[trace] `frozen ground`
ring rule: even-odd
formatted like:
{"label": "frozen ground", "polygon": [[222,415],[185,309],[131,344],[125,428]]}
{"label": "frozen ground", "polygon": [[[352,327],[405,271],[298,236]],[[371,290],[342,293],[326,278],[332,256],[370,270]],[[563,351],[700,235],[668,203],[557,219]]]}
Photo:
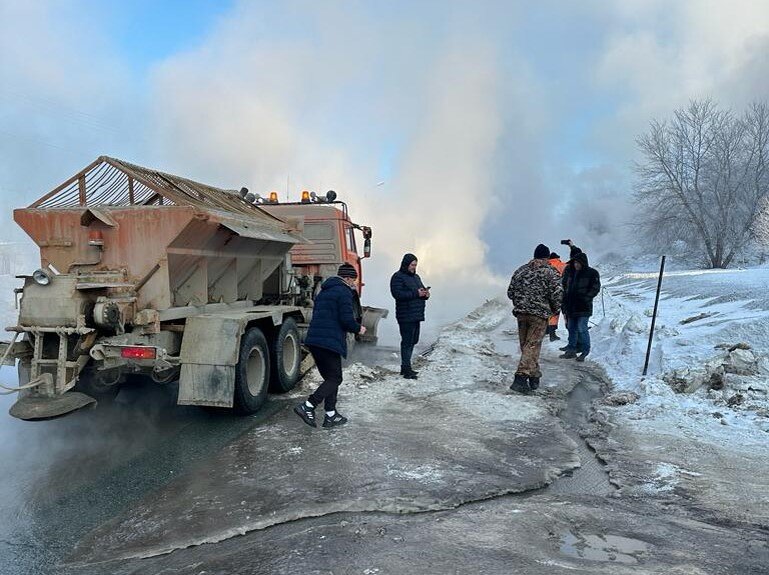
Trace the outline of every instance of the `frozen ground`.
{"label": "frozen ground", "polygon": [[[202,466],[147,498],[124,516],[102,526],[78,545],[70,560],[76,564],[148,557],[195,545],[223,541],[237,535],[301,519],[345,512],[384,512],[406,514],[454,508],[467,503],[542,488],[564,472],[581,466],[577,448],[551,409],[548,397],[569,391],[577,382],[577,373],[550,376],[547,393],[528,397],[509,394],[510,358],[496,348],[495,342],[510,325],[509,307],[495,299],[442,333],[423,366],[418,382],[399,378],[397,362],[372,369],[358,364],[348,367],[339,407],[351,420],[347,426],[332,430],[307,428],[289,409],[240,437]],[[293,399],[298,402],[319,381],[311,377]]]}
{"label": "frozen ground", "polygon": [[[251,418],[199,417],[190,409],[157,412],[147,429],[99,410],[25,428],[13,426],[13,444],[0,453],[6,460],[25,457],[26,489],[15,494],[16,468],[6,470],[4,513],[24,529],[0,529],[0,573],[125,574],[422,573],[631,574],[769,574],[767,510],[767,437],[761,356],[767,352],[767,269],[704,274],[676,271],[665,279],[650,377],[640,377],[656,277],[634,274],[606,277],[603,298],[596,303],[592,361],[582,365],[558,358],[558,344],[544,343],[542,390],[523,397],[507,390],[519,355],[509,304],[503,297],[487,302],[466,317],[446,327],[421,362],[418,382],[398,378],[398,356],[389,355],[370,365],[347,366],[339,406],[351,423],[337,430],[309,429],[292,414],[291,407],[319,382],[313,374],[289,397],[274,397],[261,415]],[[691,393],[675,393],[669,383],[697,379],[700,367],[726,364],[755,374],[726,373],[718,390],[708,381]],[[44,450],[45,466],[23,444],[43,445],[47,436],[55,437],[61,448]],[[749,343],[755,362],[746,362],[747,352],[715,349],[716,344]],[[62,449],[67,437],[88,435],[81,454]],[[578,427],[607,466],[601,466],[574,429]],[[570,411],[589,412],[590,419],[570,421]],[[102,474],[87,463],[93,458],[106,464]],[[101,437],[109,438],[109,454],[100,452]],[[50,491],[29,488],[49,481]]]}
{"label": "frozen ground", "polygon": [[[605,279],[602,300],[597,300],[592,333],[594,353],[590,356],[606,369],[616,392],[633,392],[640,397],[635,403],[617,407],[601,406],[594,418],[597,431],[592,444],[608,462],[614,480],[629,494],[685,498],[704,514],[723,521],[742,521],[769,526],[769,371],[765,360],[769,350],[769,268],[713,271],[673,271],[664,277],[648,376],[641,377],[657,280],[657,273],[628,273]],[[726,366],[726,374],[713,386],[707,377],[717,367]],[[739,362],[746,354],[721,348],[746,343],[748,363]],[[691,388],[691,393],[676,393],[671,385]]]}

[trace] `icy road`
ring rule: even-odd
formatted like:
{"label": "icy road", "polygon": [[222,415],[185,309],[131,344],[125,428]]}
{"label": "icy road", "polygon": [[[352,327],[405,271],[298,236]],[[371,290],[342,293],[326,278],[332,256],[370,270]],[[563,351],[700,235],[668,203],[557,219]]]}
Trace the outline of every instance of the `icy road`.
{"label": "icy road", "polygon": [[[0,573],[124,574],[287,574],[600,573],[769,574],[767,495],[767,436],[753,415],[734,414],[732,425],[724,425],[707,411],[725,410],[712,397],[690,397],[661,390],[666,362],[659,356],[656,375],[642,383],[638,377],[617,378],[611,358],[625,351],[628,363],[636,360],[648,291],[643,278],[623,278],[608,288],[608,316],[595,319],[596,357],[618,383],[612,384],[600,364],[559,360],[556,344],[544,343],[542,389],[528,397],[508,391],[517,360],[517,341],[508,301],[493,300],[444,330],[422,362],[419,381],[400,379],[396,357],[384,357],[370,365],[352,364],[347,368],[339,405],[351,423],[337,430],[309,429],[291,413],[291,406],[318,381],[310,376],[291,398],[277,397],[255,418],[237,419],[168,406],[149,412],[147,398],[38,425],[10,425],[1,455],[6,469],[1,510],[7,519],[0,532]],[[693,404],[709,427],[698,433]],[[641,398],[623,406],[619,392]],[[29,444],[42,451],[46,464],[29,452]],[[742,445],[730,446],[730,427]]]}

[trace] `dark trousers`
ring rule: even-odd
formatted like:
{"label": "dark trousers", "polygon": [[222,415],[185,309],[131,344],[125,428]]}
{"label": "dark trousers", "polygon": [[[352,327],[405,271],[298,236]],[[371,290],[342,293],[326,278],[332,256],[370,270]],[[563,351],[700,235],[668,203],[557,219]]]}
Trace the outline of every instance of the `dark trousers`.
{"label": "dark trousers", "polygon": [[421,322],[399,322],[399,327],[401,338],[401,367],[402,371],[411,370],[411,361],[414,347],[418,343],[420,334],[420,326]]}
{"label": "dark trousers", "polygon": [[316,408],[321,402],[325,402],[325,410],[328,412],[335,411],[338,389],[343,380],[342,371],[342,360],[341,355],[332,351],[326,349],[313,346],[307,346],[311,353],[321,376],[323,378],[323,382],[309,398],[308,401]]}

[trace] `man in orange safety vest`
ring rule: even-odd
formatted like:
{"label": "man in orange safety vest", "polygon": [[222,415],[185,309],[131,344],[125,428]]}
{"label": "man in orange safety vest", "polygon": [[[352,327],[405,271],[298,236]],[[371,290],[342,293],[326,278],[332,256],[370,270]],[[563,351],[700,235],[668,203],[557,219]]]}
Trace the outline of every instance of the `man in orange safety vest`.
{"label": "man in orange safety vest", "polygon": [[[550,317],[549,319],[546,333],[549,335],[550,341],[556,341],[561,339],[556,332],[560,315],[560,313]],[[551,252],[548,260],[548,264],[555,268],[561,276],[562,275],[566,265],[566,263],[562,261],[557,253]]]}

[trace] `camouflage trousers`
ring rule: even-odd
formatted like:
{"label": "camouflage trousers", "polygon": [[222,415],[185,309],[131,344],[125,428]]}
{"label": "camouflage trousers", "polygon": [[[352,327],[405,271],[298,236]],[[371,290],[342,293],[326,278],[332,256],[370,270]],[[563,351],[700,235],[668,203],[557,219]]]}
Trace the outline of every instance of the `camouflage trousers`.
{"label": "camouflage trousers", "polygon": [[521,358],[518,367],[516,371],[516,375],[522,375],[528,377],[541,377],[541,371],[539,365],[539,359],[542,341],[546,333],[548,325],[548,318],[542,318],[537,316],[526,314],[520,314],[516,316],[517,318],[519,339],[521,350]]}

